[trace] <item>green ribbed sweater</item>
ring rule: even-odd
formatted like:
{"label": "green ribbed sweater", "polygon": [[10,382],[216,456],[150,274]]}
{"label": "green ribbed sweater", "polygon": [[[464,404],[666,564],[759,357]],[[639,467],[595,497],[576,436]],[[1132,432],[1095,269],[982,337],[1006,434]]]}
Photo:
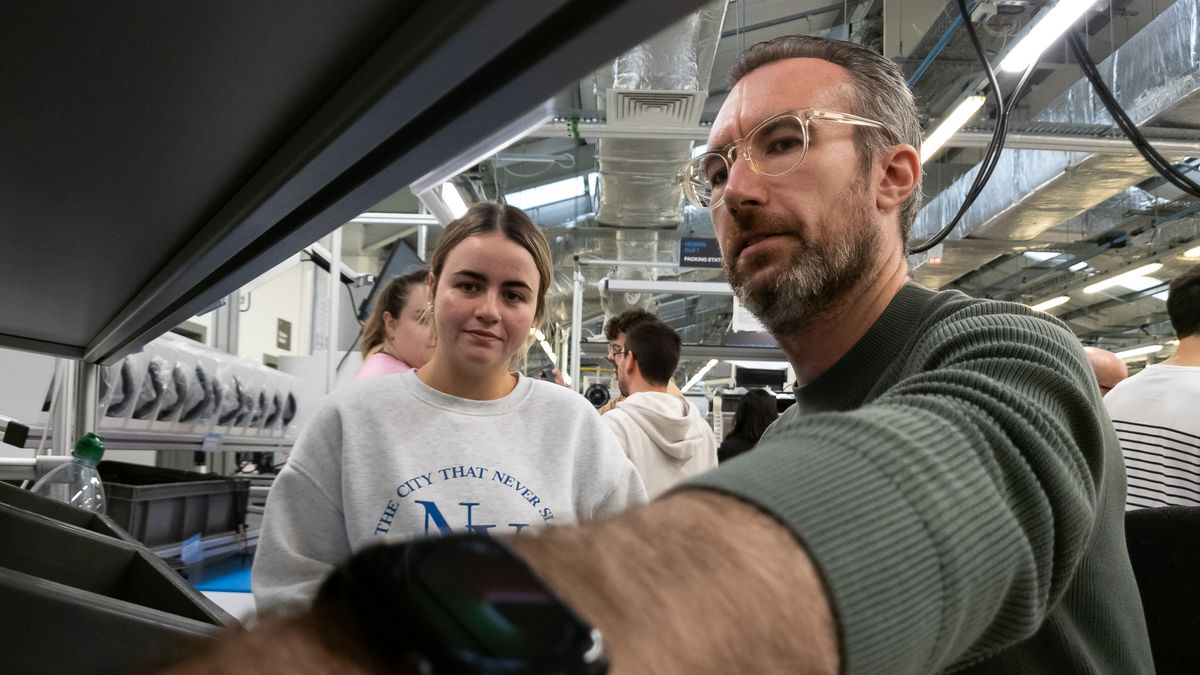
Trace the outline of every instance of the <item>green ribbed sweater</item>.
{"label": "green ribbed sweater", "polygon": [[971,298],[959,292],[933,292],[909,282],[860,341],[826,373],[797,392],[797,402],[764,435],[756,449],[691,482],[754,502],[791,526],[820,569],[840,625],[844,672],[852,675],[953,672],[998,674],[1065,673],[1141,674],[1154,672],[1143,614],[1124,539],[1125,476],[1119,444],[1078,341],[1061,322],[1022,305]]}

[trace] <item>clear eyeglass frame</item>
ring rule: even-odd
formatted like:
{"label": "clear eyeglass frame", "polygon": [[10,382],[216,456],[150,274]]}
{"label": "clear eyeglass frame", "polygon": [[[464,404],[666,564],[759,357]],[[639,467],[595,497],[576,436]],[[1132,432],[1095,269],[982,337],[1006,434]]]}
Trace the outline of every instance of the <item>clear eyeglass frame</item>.
{"label": "clear eyeglass frame", "polygon": [[614,363],[616,358],[629,352],[622,346],[611,343],[607,345],[607,354],[606,358],[610,363]]}
{"label": "clear eyeglass frame", "polygon": [[[775,177],[785,175],[794,171],[803,163],[810,145],[809,125],[814,119],[881,129],[894,139],[895,135],[887,126],[878,121],[846,113],[813,108],[807,108],[782,112],[763,120],[744,136],[727,145],[723,150],[702,153],[685,164],[677,171],[675,179],[688,202],[700,208],[710,209],[720,205],[724,198],[723,190],[715,189],[710,178],[715,161],[720,160],[727,175],[737,158],[741,157],[754,172],[764,176]],[[757,153],[752,151],[762,134],[774,131],[787,121],[795,121],[803,144],[800,152],[789,152],[764,161],[761,150]]]}

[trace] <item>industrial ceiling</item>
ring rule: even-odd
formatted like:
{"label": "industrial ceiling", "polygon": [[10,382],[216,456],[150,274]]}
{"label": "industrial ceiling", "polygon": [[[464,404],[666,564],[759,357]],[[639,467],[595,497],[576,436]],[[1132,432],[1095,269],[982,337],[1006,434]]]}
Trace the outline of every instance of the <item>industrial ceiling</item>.
{"label": "industrial ceiling", "polygon": [[[549,98],[556,119],[454,179],[468,199],[508,199],[532,187],[600,171],[586,193],[530,209],[552,239],[557,265],[549,318],[568,324],[574,256],[608,260],[672,262],[681,236],[712,236],[709,215],[683,206],[672,186],[622,178],[621,164],[658,157],[660,176],[699,143],[727,91],[724,77],[739,53],[756,42],[791,33],[823,34],[869,45],[900,62],[931,129],[983,81],[982,71],[958,22],[956,4],[932,0],[766,0],[634,2],[528,1],[512,12],[505,3],[361,2],[312,3],[304,12],[149,3],[126,13],[71,3],[11,3],[0,10],[0,230],[0,344],[111,363],[343,223],[343,257],[368,273],[398,241],[418,247],[412,225],[350,223],[357,212],[417,213],[421,206],[405,186]],[[1169,278],[1200,259],[1184,256],[1200,245],[1200,215],[1196,202],[1159,179],[1117,134],[1064,46],[1045,52],[1013,117],[1008,146],[989,185],[937,257],[913,256],[913,276],[926,285],[1033,304],[1066,296],[1053,310],[1087,342],[1116,350],[1170,339],[1162,293]],[[1129,113],[1177,165],[1196,174],[1200,144],[1200,0],[1101,0],[1085,16],[1088,49]],[[713,280],[719,271],[625,266],[586,268],[585,333],[596,334],[605,316],[634,304],[652,306],[691,342],[719,343],[730,322],[730,301],[718,296],[603,295],[595,287],[602,277]],[[939,229],[960,205],[994,121],[990,102],[939,156],[926,164],[926,204],[914,233],[918,240]],[[994,64],[1051,1],[971,2],[979,34]],[[684,111],[669,124],[648,125],[620,118],[608,105],[640,105],[628,90],[691,90],[670,105]],[[1163,267],[1090,294],[1084,288],[1153,263]],[[674,58],[677,45],[695,46],[691,58]]]}
{"label": "industrial ceiling", "polygon": [[[1159,359],[1173,351],[1164,300],[1168,280],[1200,259],[1200,205],[1159,178],[1114,127],[1062,41],[1046,51],[1032,74],[1032,87],[1013,112],[1007,148],[987,188],[936,257],[912,256],[913,278],[933,288],[957,288],[974,295],[1036,304],[1064,297],[1050,312],[1067,322],[1085,342],[1117,351],[1147,344],[1164,344]],[[736,0],[707,6],[724,13],[715,50],[699,122],[690,129],[664,129],[637,137],[640,145],[690,138],[698,144],[727,91],[724,77],[739,53],[753,43],[790,33],[827,35],[871,45],[900,62],[931,129],[985,78],[952,2],[806,1]],[[1126,110],[1173,162],[1196,178],[1200,159],[1200,5],[1196,0],[1098,2],[1083,17],[1088,50]],[[623,78],[619,59],[559,93],[555,100],[556,121],[459,178],[459,185],[479,198],[507,197],[533,186],[599,170],[605,174],[604,144],[620,133],[605,108],[605,90]],[[712,236],[708,215],[688,208],[663,219],[645,215],[623,222],[606,206],[603,181],[599,191],[530,210],[553,237],[559,267],[551,318],[565,323],[570,311],[572,256],[629,260],[672,260],[679,236]],[[711,296],[605,297],[594,286],[603,276],[695,280],[720,278],[715,270],[587,269],[586,333],[596,334],[604,317],[631,304],[652,305],[691,342],[719,343],[730,322],[730,300]],[[917,242],[946,224],[962,202],[994,123],[991,100],[947,149],[925,166],[926,205],[913,233]],[[977,30],[993,63],[1024,34],[1037,11],[1053,2],[1006,1],[972,3]],[[1162,266],[1092,293],[1083,290],[1123,272]],[[643,78],[637,85],[647,88],[673,79],[661,73]],[[375,210],[403,209],[404,197],[399,195]],[[653,73],[666,67],[650,57],[641,67]]]}

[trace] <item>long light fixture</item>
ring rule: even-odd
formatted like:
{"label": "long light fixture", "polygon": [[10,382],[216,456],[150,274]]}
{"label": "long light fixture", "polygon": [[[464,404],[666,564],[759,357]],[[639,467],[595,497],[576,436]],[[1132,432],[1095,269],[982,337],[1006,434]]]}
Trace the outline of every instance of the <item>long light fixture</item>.
{"label": "long light fixture", "polygon": [[1070,296],[1059,296],[1042,302],[1032,306],[1032,309],[1039,311],[1045,311],[1055,307],[1057,307],[1070,301]]}
{"label": "long light fixture", "polygon": [[557,357],[549,344],[546,340],[542,339],[539,343],[545,352],[549,359],[552,364],[557,365]]}
{"label": "long light fixture", "polygon": [[947,118],[922,142],[921,155],[921,163],[923,164],[936,155],[943,145],[979,111],[986,99],[983,95],[973,95],[965,98]]}
{"label": "long light fixture", "polygon": [[1155,344],[1118,352],[1114,355],[1123,360],[1127,360],[1150,354],[1155,353],[1163,349],[1163,345]]}
{"label": "long light fixture", "polygon": [[1200,246],[1196,247],[1188,250],[1183,253],[1183,257],[1190,258],[1200,258]]}
{"label": "long light fixture", "polygon": [[1052,44],[1092,6],[1097,0],[1060,0],[1053,8],[1046,12],[1016,45],[1008,53],[1001,63],[1001,69],[1010,72],[1022,72]]}
{"label": "long light fixture", "polygon": [[682,392],[687,392],[709,372],[713,368],[719,363],[719,359],[711,359],[693,377],[689,379],[681,389]]}
{"label": "long light fixture", "polygon": [[1157,271],[1163,267],[1163,264],[1155,262],[1130,271],[1119,274],[1104,280],[1090,285],[1084,288],[1082,292],[1090,294],[1096,293],[1116,285],[1120,285],[1125,281],[1137,277],[1145,276]]}
{"label": "long light fixture", "polygon": [[464,215],[468,209],[457,189],[451,182],[447,181],[442,184],[441,189],[441,197],[448,207],[456,219]]}
{"label": "long light fixture", "polygon": [[540,345],[548,357],[552,364],[557,365],[557,356],[554,352],[545,335],[539,328],[533,328],[530,333]]}
{"label": "long light fixture", "polygon": [[432,215],[428,214],[406,213],[366,212],[354,218],[349,222],[363,224],[389,224],[412,225],[436,225],[438,220]]}

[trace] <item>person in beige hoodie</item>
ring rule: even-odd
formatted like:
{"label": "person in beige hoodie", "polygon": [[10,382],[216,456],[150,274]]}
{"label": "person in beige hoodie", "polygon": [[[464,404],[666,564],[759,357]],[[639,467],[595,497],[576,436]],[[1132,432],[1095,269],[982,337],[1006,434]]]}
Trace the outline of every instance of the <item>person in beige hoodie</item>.
{"label": "person in beige hoodie", "polygon": [[613,363],[623,399],[609,412],[601,417],[615,434],[644,481],[648,496],[652,498],[684,479],[717,467],[717,440],[710,426],[691,403],[668,392],[668,384],[678,364],[682,342],[674,330],[658,320],[638,324],[629,331],[623,344],[610,348],[609,360]]}

